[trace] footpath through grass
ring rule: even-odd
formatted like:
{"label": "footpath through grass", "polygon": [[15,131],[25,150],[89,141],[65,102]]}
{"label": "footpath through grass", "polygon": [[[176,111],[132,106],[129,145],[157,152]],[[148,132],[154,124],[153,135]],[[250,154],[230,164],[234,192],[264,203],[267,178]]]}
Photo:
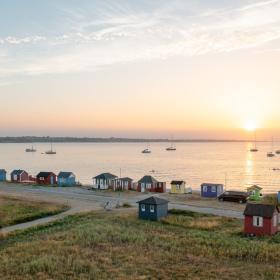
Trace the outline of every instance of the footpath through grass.
{"label": "footpath through grass", "polygon": [[7,226],[25,222],[56,214],[61,212],[67,209],[67,206],[58,204],[44,202],[30,201],[22,199],[15,198],[3,196],[0,196],[0,228]]}
{"label": "footpath through grass", "polygon": [[134,208],[125,211],[105,213],[102,212],[71,216],[50,225],[40,227],[13,234],[8,237],[0,239],[0,271],[1,279],[23,280],[28,279],[58,279],[153,279],[228,279],[247,279],[280,279],[280,269],[279,265],[280,253],[280,236],[249,239],[242,236],[242,221],[232,219],[179,211],[160,222],[138,221]]}

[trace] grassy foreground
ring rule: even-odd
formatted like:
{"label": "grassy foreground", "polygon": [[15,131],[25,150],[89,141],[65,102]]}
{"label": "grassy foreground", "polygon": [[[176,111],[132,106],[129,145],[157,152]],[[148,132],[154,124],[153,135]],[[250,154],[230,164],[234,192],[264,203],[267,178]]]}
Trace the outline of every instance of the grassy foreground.
{"label": "grassy foreground", "polygon": [[267,279],[280,279],[280,269],[279,265],[280,253],[280,236],[268,238],[254,239],[244,238],[241,234],[242,222],[237,220],[212,216],[207,216],[190,212],[180,212],[172,215],[160,222],[153,222],[141,221],[136,218],[135,210],[127,209],[119,212],[101,213],[92,213],[72,216],[53,224],[36,228],[13,234],[8,237],[0,239],[0,271],[1,279],[11,279],[15,280],[30,279],[150,279]]}
{"label": "grassy foreground", "polygon": [[0,196],[0,228],[7,226],[25,222],[33,220],[47,216],[56,214],[61,212],[67,208],[67,206],[63,205],[43,202],[39,202],[31,201],[15,198],[10,197]]}

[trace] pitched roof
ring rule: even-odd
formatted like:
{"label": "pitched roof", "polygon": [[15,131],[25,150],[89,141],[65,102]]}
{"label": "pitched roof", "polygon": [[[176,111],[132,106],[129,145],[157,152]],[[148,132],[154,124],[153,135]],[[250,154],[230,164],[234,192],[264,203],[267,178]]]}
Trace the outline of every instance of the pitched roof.
{"label": "pitched roof", "polygon": [[3,173],[1,174],[5,173],[6,174],[7,173],[5,169],[0,169],[0,173]]}
{"label": "pitched roof", "polygon": [[39,177],[47,178],[51,175],[55,173],[52,172],[41,172],[36,176]]}
{"label": "pitched roof", "polygon": [[117,176],[110,173],[103,173],[95,177],[93,177],[93,179],[97,179],[110,180],[117,178]]}
{"label": "pitched roof", "polygon": [[173,180],[172,182],[171,180],[171,185],[180,185],[186,182],[182,180],[180,181]]}
{"label": "pitched roof", "polygon": [[72,175],[74,175],[74,173],[70,172],[65,172],[63,171],[59,173],[58,176],[60,178],[68,178]]}
{"label": "pitched roof", "polygon": [[11,174],[14,175],[20,175],[24,172],[26,171],[22,170],[18,169],[20,170],[13,170]]}
{"label": "pitched roof", "polygon": [[245,209],[244,214],[246,216],[259,216],[268,218],[272,218],[276,209],[279,213],[279,210],[277,206],[275,205],[264,204],[260,204],[248,203]]}
{"label": "pitched roof", "polygon": [[262,188],[256,185],[254,185],[252,186],[247,188],[248,191],[255,190],[262,190]]}
{"label": "pitched roof", "polygon": [[148,183],[153,184],[158,183],[158,181],[153,177],[149,175],[147,175],[145,176],[137,182],[140,183],[141,183],[150,184]]}
{"label": "pitched roof", "polygon": [[164,204],[168,204],[166,203],[170,202],[164,199],[159,198],[154,196],[150,197],[146,199],[139,201],[136,203],[146,204],[159,205]]}

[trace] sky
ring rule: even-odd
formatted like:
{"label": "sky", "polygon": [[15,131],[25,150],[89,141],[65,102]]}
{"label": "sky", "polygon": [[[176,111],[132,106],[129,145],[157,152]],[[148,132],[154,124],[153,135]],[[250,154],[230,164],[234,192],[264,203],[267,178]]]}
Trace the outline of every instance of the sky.
{"label": "sky", "polygon": [[280,0],[195,0],[132,0],[0,0],[0,126],[0,136],[36,135],[65,136],[175,138],[240,139],[251,137],[255,126],[261,138],[280,137],[279,125],[280,121]]}

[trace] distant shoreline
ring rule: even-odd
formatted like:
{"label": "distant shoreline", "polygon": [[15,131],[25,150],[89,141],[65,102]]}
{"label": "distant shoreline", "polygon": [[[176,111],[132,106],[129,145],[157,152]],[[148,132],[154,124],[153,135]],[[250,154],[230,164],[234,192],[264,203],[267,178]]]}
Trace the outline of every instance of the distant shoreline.
{"label": "distant shoreline", "polygon": [[[156,139],[134,138],[117,138],[113,137],[107,138],[73,137],[47,137],[25,136],[21,136],[17,137],[0,137],[0,143],[51,143],[49,142],[58,143],[148,143],[166,143],[170,142],[179,143],[237,143],[252,142],[252,140],[243,140],[209,139],[173,139],[175,140],[167,139]],[[268,142],[266,141],[256,141],[259,142]]]}

